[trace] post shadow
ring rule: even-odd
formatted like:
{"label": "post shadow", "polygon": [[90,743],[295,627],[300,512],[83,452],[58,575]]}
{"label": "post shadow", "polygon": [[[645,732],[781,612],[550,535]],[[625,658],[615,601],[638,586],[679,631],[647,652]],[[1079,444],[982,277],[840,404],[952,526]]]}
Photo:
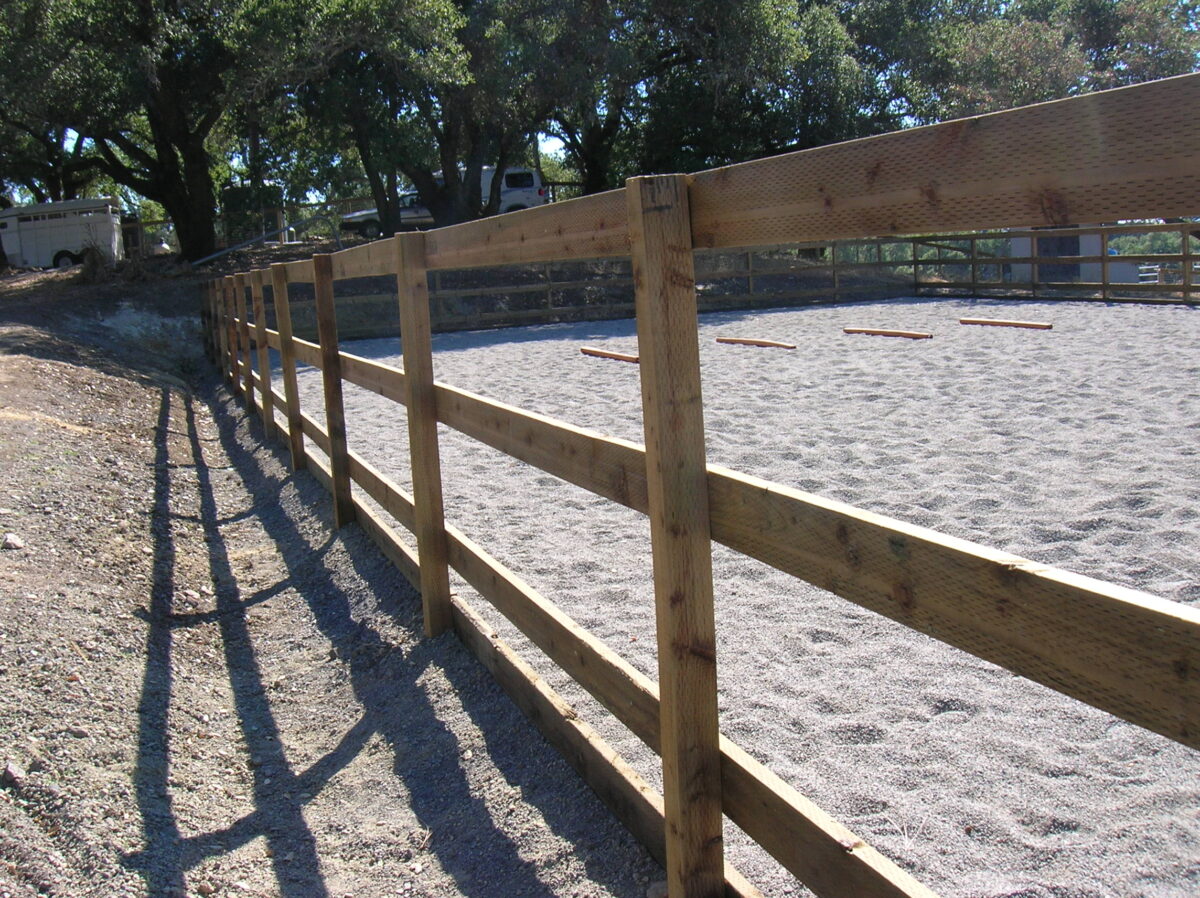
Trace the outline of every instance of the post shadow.
{"label": "post shadow", "polygon": [[[155,440],[155,483],[152,527],[155,545],[145,671],[139,711],[138,759],[134,776],[146,847],[123,860],[145,877],[149,895],[185,895],[185,872],[209,856],[223,852],[263,834],[270,845],[279,894],[293,898],[323,898],[326,894],[313,836],[305,824],[296,788],[269,788],[266,779],[295,780],[283,751],[246,624],[247,603],[242,602],[222,538],[209,469],[204,461],[191,397],[184,398],[189,442],[197,478],[198,498],[218,607],[213,614],[175,615],[171,613],[176,553],[172,531],[172,484],[168,442],[172,392],[163,388]],[[169,785],[172,629],[208,624],[215,620],[220,630],[237,713],[250,755],[254,781],[255,813],[228,831],[184,839],[172,807]],[[253,596],[253,601],[262,601],[279,591],[278,585]]]}
{"label": "post shadow", "polygon": [[[317,510],[331,527],[330,497],[312,477],[304,473],[281,477],[267,469],[238,439],[239,410],[225,402],[217,404],[213,413],[227,454],[261,512],[261,523],[276,543],[294,584],[308,604],[318,626],[347,666],[355,696],[365,710],[360,726],[383,737],[393,752],[393,771],[405,784],[414,814],[433,835],[429,847],[464,895],[548,896],[552,894],[504,831],[496,827],[485,804],[473,794],[460,764],[461,746],[440,718],[418,682],[431,664],[437,666],[451,682],[468,716],[482,728],[494,761],[509,782],[521,782],[524,794],[543,797],[536,805],[556,833],[576,841],[587,824],[580,821],[580,808],[553,801],[548,782],[566,777],[578,783],[563,759],[542,739],[463,645],[453,638],[424,639],[420,602],[414,589],[355,524],[340,529],[332,539],[345,551],[373,603],[411,636],[407,651],[394,647],[366,622],[354,622],[351,599],[319,558],[319,553],[278,501],[281,489],[290,481],[306,507]],[[644,849],[625,832],[593,795],[591,813],[601,816],[608,831],[597,843],[630,851],[629,864],[608,864],[609,872],[620,865],[625,872],[648,863]],[[580,852],[598,882],[606,873],[589,860],[591,852]],[[257,421],[251,421],[248,432],[260,437]],[[512,741],[512,732],[520,733],[519,746]],[[336,751],[325,759],[337,764]],[[620,882],[608,883],[618,893]]]}

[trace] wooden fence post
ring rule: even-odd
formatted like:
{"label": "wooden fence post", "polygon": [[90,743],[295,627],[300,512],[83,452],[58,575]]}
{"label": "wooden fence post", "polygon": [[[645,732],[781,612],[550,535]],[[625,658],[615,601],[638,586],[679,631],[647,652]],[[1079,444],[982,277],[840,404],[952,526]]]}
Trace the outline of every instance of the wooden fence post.
{"label": "wooden fence post", "polygon": [[655,593],[661,706],[660,719],[666,828],[667,882],[671,898],[713,898],[723,894],[723,856],[720,767],[711,547],[699,359],[697,305],[686,175],[637,177],[626,182],[637,321]]}
{"label": "wooden fence post", "polygon": [[426,636],[436,636],[452,626],[448,570],[448,549],[445,531],[432,358],[430,307],[425,256],[425,238],[419,232],[395,236],[396,266],[414,502],[415,530],[418,546],[421,592]]}
{"label": "wooden fence post", "polygon": [[263,422],[266,439],[273,439],[275,435],[274,408],[271,380],[270,350],[267,339],[265,306],[263,292],[264,269],[251,271],[251,291],[254,313],[261,393]]}
{"label": "wooden fence post", "polygon": [[1191,301],[1191,296],[1194,286],[1194,274],[1193,270],[1194,258],[1191,245],[1191,231],[1188,226],[1183,226],[1181,230],[1182,276],[1181,282],[1182,290],[1182,299],[1185,303]]}
{"label": "wooden fence post", "polygon": [[1099,235],[1100,240],[1101,268],[1101,298],[1106,301],[1110,298],[1111,294],[1110,279],[1110,265],[1108,253],[1108,242],[1109,232],[1101,228]]}
{"label": "wooden fence post", "polygon": [[235,306],[238,319],[238,329],[241,345],[244,349],[244,369],[242,373],[244,380],[244,395],[248,409],[253,409],[254,405],[253,390],[253,371],[251,343],[246,297],[246,274],[237,272],[234,276],[235,294]]}
{"label": "wooden fence post", "polygon": [[274,263],[270,266],[272,281],[272,291],[280,342],[281,367],[285,394],[289,445],[293,470],[300,470],[307,467],[296,370],[295,351],[288,293],[288,276],[286,266],[281,263]]}
{"label": "wooden fence post", "polygon": [[327,428],[330,446],[330,462],[336,526],[340,528],[356,519],[351,494],[341,371],[333,290],[332,263],[330,254],[315,254],[313,258],[315,303],[322,362],[322,374]]}
{"label": "wooden fence post", "polygon": [[226,339],[229,350],[228,365],[226,372],[226,378],[236,396],[241,390],[241,382],[239,378],[240,365],[239,339],[236,323],[236,318],[234,302],[234,277],[228,274],[222,280],[222,293],[225,318]]}

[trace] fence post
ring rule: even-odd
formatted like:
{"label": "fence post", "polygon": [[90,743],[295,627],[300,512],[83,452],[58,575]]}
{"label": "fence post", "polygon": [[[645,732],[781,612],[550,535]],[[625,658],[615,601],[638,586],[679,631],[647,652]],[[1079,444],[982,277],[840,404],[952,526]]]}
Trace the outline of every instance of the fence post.
{"label": "fence post", "polygon": [[271,381],[271,369],[267,333],[265,307],[263,292],[264,269],[251,271],[251,293],[254,312],[259,371],[265,439],[273,439],[275,435],[274,406]]}
{"label": "fence post", "polygon": [[288,276],[286,266],[280,262],[270,265],[273,297],[280,340],[281,367],[285,394],[289,445],[293,470],[300,470],[307,467],[296,370],[295,351],[288,293]]}
{"label": "fence post", "polygon": [[626,183],[638,333],[655,596],[661,704],[660,720],[666,831],[667,882],[671,898],[713,898],[723,894],[723,850],[712,565],[699,358],[697,304],[686,175],[635,177]]}
{"label": "fence post", "polygon": [[228,274],[222,280],[223,287],[222,291],[225,316],[226,338],[229,348],[228,366],[226,370],[226,378],[236,396],[241,390],[241,382],[239,378],[240,353],[239,336],[236,324],[234,293],[234,277]]}
{"label": "fence post", "polygon": [[244,349],[244,396],[248,409],[253,409],[254,405],[253,390],[253,370],[250,331],[247,312],[246,293],[246,274],[237,272],[234,276],[235,294],[235,306],[238,319],[238,326],[239,338]]}
{"label": "fence post", "polygon": [[414,500],[414,510],[425,633],[431,637],[439,635],[452,625],[448,572],[448,548],[445,530],[433,371],[430,310],[424,236],[418,233],[398,234],[394,239],[397,282]]}
{"label": "fence post", "polygon": [[321,355],[327,430],[329,439],[335,526],[339,528],[356,519],[351,492],[336,317],[333,292],[332,263],[330,254],[315,254],[312,258],[314,273],[314,286],[316,313]]}
{"label": "fence post", "polygon": [[1111,293],[1110,284],[1110,265],[1108,253],[1108,243],[1109,231],[1102,229],[1099,234],[1100,240],[1101,268],[1101,299],[1107,301],[1110,297]]}
{"label": "fence post", "polygon": [[1193,256],[1191,248],[1191,232],[1188,226],[1183,226],[1181,231],[1182,277],[1181,281],[1183,302],[1190,302],[1194,283]]}

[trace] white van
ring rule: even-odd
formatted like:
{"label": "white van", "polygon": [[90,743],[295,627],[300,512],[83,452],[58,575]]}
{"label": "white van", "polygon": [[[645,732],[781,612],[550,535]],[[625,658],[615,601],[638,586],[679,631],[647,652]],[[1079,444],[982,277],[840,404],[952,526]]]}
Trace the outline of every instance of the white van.
{"label": "white van", "polygon": [[56,268],[68,267],[82,261],[85,250],[93,247],[111,262],[124,258],[119,201],[114,198],[76,200],[15,207],[0,211],[0,237],[9,264],[15,267]]}
{"label": "white van", "polygon": [[[501,189],[499,212],[505,213],[540,205],[550,202],[549,192],[542,183],[539,174],[534,170],[522,168],[505,169],[504,183]],[[417,193],[406,193],[400,196],[400,230],[411,230],[424,229],[433,226],[433,216],[425,206],[421,205]],[[341,229],[355,232],[368,239],[374,239],[382,233],[381,221],[377,210],[373,208],[343,216],[340,225]],[[481,194],[485,201],[489,194],[495,173],[495,166],[484,166],[481,173]],[[441,173],[437,172],[434,177],[441,183]]]}

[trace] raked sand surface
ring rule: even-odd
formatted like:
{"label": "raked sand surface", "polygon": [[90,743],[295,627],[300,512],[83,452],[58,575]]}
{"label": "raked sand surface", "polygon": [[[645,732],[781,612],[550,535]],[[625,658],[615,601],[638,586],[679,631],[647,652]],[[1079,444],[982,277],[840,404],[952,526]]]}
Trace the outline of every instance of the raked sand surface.
{"label": "raked sand surface", "polygon": [[[1200,606],[1200,310],[1168,306],[931,300],[900,301],[701,316],[700,345],[709,461],[1045,563]],[[1200,895],[1200,754],[970,656],[719,546],[714,546],[721,726],[727,735],[860,836],[945,896],[1048,898]],[[648,526],[645,518],[442,428],[441,450],[447,518],[646,674],[656,675]],[[582,344],[636,354],[635,322],[616,321],[434,336],[436,378],[444,382],[611,436],[642,442],[638,366],[581,356]],[[409,489],[404,409],[347,383],[346,410],[351,447]],[[524,653],[651,782],[660,783],[655,757],[531,647]],[[807,895],[790,875],[727,823],[728,856],[769,895]],[[962,315],[1050,321],[1050,331],[958,325]],[[845,325],[929,330],[931,341],[841,334]],[[345,350],[400,365],[398,340],[347,343]],[[301,369],[303,404],[320,420],[320,373]],[[717,345],[715,336],[764,338],[798,344],[795,350]],[[491,614],[514,644],[528,645]]]}

